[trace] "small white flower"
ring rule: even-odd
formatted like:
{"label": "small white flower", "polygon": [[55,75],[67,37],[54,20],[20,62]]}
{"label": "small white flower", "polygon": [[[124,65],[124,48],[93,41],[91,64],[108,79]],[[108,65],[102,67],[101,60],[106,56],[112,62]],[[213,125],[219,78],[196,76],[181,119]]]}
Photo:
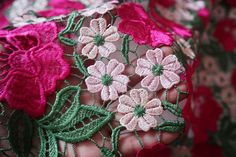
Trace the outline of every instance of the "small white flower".
{"label": "small white flower", "polygon": [[161,106],[161,102],[160,100],[156,98],[149,101],[148,100],[148,92],[144,89],[132,89],[130,92],[130,97],[126,95],[124,95],[120,96],[119,100],[119,104],[117,108],[118,112],[119,112],[125,115],[120,119],[120,124],[126,127],[128,131],[129,130],[132,131],[136,129],[137,125],[144,131],[148,131],[149,129],[157,126],[157,121],[155,118],[155,116],[161,115],[163,111],[163,107]]}
{"label": "small white flower", "polygon": [[207,56],[203,58],[203,65],[206,71],[211,72],[215,72],[219,71],[219,69],[218,65],[216,61],[213,57]]}
{"label": "small white flower", "polygon": [[116,51],[116,47],[112,42],[119,40],[119,35],[117,31],[117,27],[113,26],[111,26],[107,28],[107,24],[105,19],[101,18],[97,18],[99,19],[95,19],[91,20],[90,24],[90,28],[86,27],[82,27],[80,30],[80,35],[78,39],[78,42],[83,44],[87,44],[83,47],[82,51],[82,55],[86,56],[90,59],[95,59],[98,53],[102,56],[105,57],[107,57],[112,53]]}
{"label": "small white flower", "polygon": [[223,101],[229,105],[234,104],[236,102],[235,97],[236,97],[236,93],[234,89],[231,87],[225,87],[227,88],[223,88],[221,92],[221,97]]}
{"label": "small white flower", "polygon": [[212,85],[213,83],[213,79],[212,74],[207,72],[208,71],[201,71],[199,74],[199,78],[200,84],[207,85]]}
{"label": "small white flower", "polygon": [[13,26],[15,27],[19,27],[30,24],[34,24],[43,22],[47,21],[47,19],[42,17],[39,18],[34,15],[30,14],[31,15],[24,14],[26,15],[22,15],[21,17],[15,17],[12,21]]}
{"label": "small white flower", "polygon": [[87,17],[91,16],[96,13],[100,14],[104,14],[109,11],[114,9],[116,6],[115,4],[119,2],[117,1],[111,1],[106,3],[105,3],[101,5],[97,4],[99,5],[95,5],[81,11],[78,12],[82,13],[80,14]]}
{"label": "small white flower", "polygon": [[120,74],[123,72],[125,68],[124,64],[120,63],[117,60],[113,59],[109,61],[107,65],[100,61],[96,61],[95,64],[88,67],[88,72],[90,75],[85,81],[88,90],[92,93],[96,93],[101,91],[101,96],[102,100],[106,101],[109,100],[116,100],[118,97],[118,93],[122,93],[127,92],[127,85],[129,81],[129,78],[125,75]]}

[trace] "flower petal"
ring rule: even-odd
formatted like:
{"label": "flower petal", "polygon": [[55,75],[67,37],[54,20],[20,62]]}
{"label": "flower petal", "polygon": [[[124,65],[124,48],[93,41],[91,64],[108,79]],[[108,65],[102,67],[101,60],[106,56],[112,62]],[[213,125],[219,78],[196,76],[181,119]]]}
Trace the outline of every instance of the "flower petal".
{"label": "flower petal", "polygon": [[157,90],[159,86],[159,79],[161,79],[157,76],[149,75],[145,77],[141,82],[141,86],[147,88],[151,91],[157,91]]}
{"label": "flower petal", "polygon": [[100,78],[106,73],[106,69],[105,64],[101,61],[96,61],[94,65],[92,65],[87,68],[88,70],[88,72],[89,74],[98,78]]}
{"label": "flower petal", "polygon": [[136,104],[135,103],[130,97],[126,95],[123,95],[119,97],[119,103],[130,107],[135,107]]}
{"label": "flower petal", "polygon": [[137,65],[135,69],[135,73],[136,73],[141,76],[145,76],[148,75],[152,73],[151,71],[152,65],[151,63],[144,59],[141,58],[137,60]]}
{"label": "flower petal", "polygon": [[167,56],[163,59],[162,64],[163,65],[165,70],[174,71],[176,71],[180,69],[181,65],[176,56],[174,55],[169,55]]}
{"label": "flower petal", "polygon": [[172,87],[174,85],[179,83],[180,81],[180,77],[176,74],[175,73],[170,71],[164,70],[163,73],[164,74],[160,76],[160,80],[161,84],[163,87],[163,88],[168,89]]}
{"label": "flower petal", "polygon": [[109,42],[105,42],[104,44],[98,47],[99,51],[99,54],[104,57],[108,57],[110,54],[111,53],[115,52],[116,50],[116,46],[113,44]]}
{"label": "flower petal", "polygon": [[82,51],[82,55],[86,56],[90,59],[93,59],[97,56],[98,52],[98,47],[95,45],[94,44],[92,41],[91,43],[89,43],[84,47],[83,47]]}
{"label": "flower petal", "polygon": [[151,127],[156,127],[157,126],[157,122],[155,118],[152,116],[148,114],[145,114],[143,117],[149,125]]}
{"label": "flower petal", "polygon": [[41,83],[44,90],[47,94],[52,93],[54,90],[55,92],[56,85],[56,81],[65,79],[68,76],[69,72],[69,65],[63,58],[63,50],[56,44],[51,43],[46,46],[45,47],[34,52],[34,60],[37,60],[37,67],[40,67],[40,71],[38,77]]}
{"label": "flower petal", "polygon": [[137,104],[145,105],[147,103],[148,99],[148,93],[145,89],[139,88],[141,89],[132,89],[130,93],[130,95],[134,102]]}
{"label": "flower petal", "polygon": [[103,85],[101,84],[101,80],[95,77],[91,76],[87,77],[89,78],[86,78],[85,82],[87,86],[88,91],[90,91],[92,93],[96,93],[102,90]]}
{"label": "flower petal", "polygon": [[119,40],[120,37],[117,31],[117,27],[113,26],[111,26],[104,32],[103,36],[105,37],[105,41],[111,42]]}
{"label": "flower petal", "polygon": [[118,75],[113,77],[113,82],[112,86],[120,93],[128,92],[127,91],[127,85],[129,81],[129,78],[127,76],[123,75]]}
{"label": "flower petal", "polygon": [[163,111],[163,107],[161,105],[161,101],[158,99],[152,99],[152,100],[148,102],[145,106],[146,110],[146,113],[153,116],[160,115],[161,115]]}
{"label": "flower petal", "polygon": [[123,104],[119,104],[117,108],[118,112],[123,113],[129,113],[133,111],[135,109],[131,107]]}
{"label": "flower petal", "polygon": [[153,64],[155,65],[156,64],[161,64],[161,62],[163,58],[163,53],[161,49],[157,48],[154,50],[148,50],[146,54],[147,59]]}
{"label": "flower petal", "polygon": [[102,90],[101,95],[102,100],[106,101],[109,100],[116,100],[118,98],[118,94],[116,90],[111,86],[103,86]]}
{"label": "flower petal", "polygon": [[35,118],[40,116],[45,112],[46,102],[46,97],[45,99],[43,88],[39,82],[39,80],[35,78],[23,76],[25,75],[20,73],[15,74],[15,72],[14,77],[11,78],[7,84],[6,89],[5,98],[11,108],[22,110],[26,112],[31,116]]}
{"label": "flower petal", "polygon": [[105,32],[107,24],[106,25],[106,20],[102,18],[97,18],[99,19],[95,19],[91,20],[90,25],[91,29],[97,34],[100,34],[101,35]]}
{"label": "flower petal", "polygon": [[93,41],[93,39],[95,35],[95,34],[90,28],[86,27],[82,27],[80,30],[80,35],[78,39],[78,42],[85,44],[86,44]]}
{"label": "flower petal", "polygon": [[138,120],[138,125],[142,130],[146,132],[150,130],[151,126],[150,126],[148,122],[147,124],[147,121],[142,117],[141,116]]}
{"label": "flower petal", "polygon": [[129,113],[125,115],[120,119],[120,124],[126,127],[128,131],[129,130],[132,131],[136,128],[138,121],[136,117],[135,118],[133,113]]}
{"label": "flower petal", "polygon": [[112,75],[110,76],[114,76],[118,75],[123,72],[125,68],[124,64],[120,63],[115,59],[111,59],[113,60],[110,60],[107,66],[107,74]]}

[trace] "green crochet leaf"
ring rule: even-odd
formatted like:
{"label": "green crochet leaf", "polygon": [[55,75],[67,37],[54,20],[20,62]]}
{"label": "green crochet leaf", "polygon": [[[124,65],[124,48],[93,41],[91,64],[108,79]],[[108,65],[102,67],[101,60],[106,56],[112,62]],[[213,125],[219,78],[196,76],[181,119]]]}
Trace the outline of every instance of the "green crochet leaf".
{"label": "green crochet leaf", "polygon": [[30,152],[32,143],[33,127],[31,119],[25,114],[23,112],[19,111],[14,111],[10,118],[9,123],[8,121],[9,138],[9,142],[14,152],[16,153],[18,157],[28,157]]}
{"label": "green crochet leaf", "polygon": [[39,125],[43,126],[49,122],[51,123],[54,119],[57,119],[57,117],[56,115],[60,112],[64,105],[68,100],[72,95],[73,97],[76,93],[78,94],[80,90],[80,87],[78,86],[70,86],[66,87],[59,91],[56,96],[56,99],[49,114],[48,114],[41,119],[36,121],[38,122],[36,123],[39,123]]}
{"label": "green crochet leaf", "polygon": [[74,54],[73,56],[75,63],[76,66],[85,77],[89,76],[89,74],[86,67],[85,68],[84,63],[79,54]]}
{"label": "green crochet leaf", "polygon": [[[59,132],[53,132],[56,137],[61,140],[72,143],[75,142],[80,142],[86,140],[90,138],[96,133],[105,125],[112,120],[113,116],[113,113],[109,112],[102,108],[90,105],[82,105],[79,110],[77,114],[77,117],[69,124]],[[86,119],[90,121],[87,124],[84,120]],[[79,124],[83,126],[80,127],[75,127],[79,125]],[[93,117],[96,117],[96,119],[93,119]]]}
{"label": "green crochet leaf", "polygon": [[122,55],[125,61],[125,63],[129,64],[129,43],[130,39],[129,41],[129,35],[125,35],[123,38],[121,51],[122,53]]}
{"label": "green crochet leaf", "polygon": [[51,129],[55,131],[58,130],[60,131],[62,127],[63,128],[66,127],[75,117],[78,113],[78,111],[80,107],[80,88],[78,85],[76,88],[77,90],[72,103],[70,107],[60,116],[62,117],[59,117],[53,121],[49,122],[47,123],[49,124],[43,125],[45,124],[41,124],[41,128],[42,127],[46,129]]}
{"label": "green crochet leaf", "polygon": [[162,105],[163,105],[165,110],[167,110],[175,115],[179,117],[182,117],[182,111],[180,107],[176,104],[173,104],[167,101],[162,101]]}
{"label": "green crochet leaf", "polygon": [[39,153],[39,157],[56,157],[58,156],[58,152],[57,143],[55,138],[51,131],[45,130],[41,129],[43,128],[38,128],[39,138],[40,136],[40,141],[41,145]]}
{"label": "green crochet leaf", "polygon": [[82,26],[83,22],[85,18],[83,17],[81,17],[77,23],[74,23],[74,22],[76,18],[77,16],[78,18],[78,13],[76,12],[72,12],[69,18],[68,19],[67,24],[64,30],[61,31],[58,35],[59,40],[66,45],[71,46],[73,46],[77,44],[77,42],[71,39],[64,37],[65,34],[74,33],[76,33]]}
{"label": "green crochet leaf", "polygon": [[182,132],[185,127],[185,123],[183,122],[178,122],[180,121],[175,122],[171,121],[166,121],[164,122],[163,122],[158,126],[155,128],[153,129],[156,130],[161,131],[174,133],[177,132]]}
{"label": "green crochet leaf", "polygon": [[118,151],[119,143],[119,139],[121,130],[123,127],[124,126],[119,126],[115,128],[112,132],[111,138],[112,148],[113,151],[116,152]]}
{"label": "green crochet leaf", "polygon": [[116,157],[116,156],[113,151],[112,151],[105,147],[101,147],[100,150],[103,156],[104,157]]}

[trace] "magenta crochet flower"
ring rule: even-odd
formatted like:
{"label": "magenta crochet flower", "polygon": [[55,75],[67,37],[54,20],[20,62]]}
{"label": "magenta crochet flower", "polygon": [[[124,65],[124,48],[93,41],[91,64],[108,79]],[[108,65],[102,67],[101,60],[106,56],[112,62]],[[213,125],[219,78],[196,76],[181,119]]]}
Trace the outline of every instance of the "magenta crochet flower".
{"label": "magenta crochet flower", "polygon": [[93,65],[88,67],[88,73],[91,75],[85,80],[87,87],[88,91],[92,93],[96,93],[100,91],[101,91],[101,96],[102,100],[106,101],[109,100],[114,100],[118,98],[118,93],[122,93],[127,92],[127,85],[130,79],[126,76],[121,74],[124,70],[125,68],[124,64],[120,63],[116,60],[112,58],[107,65],[100,61],[95,61],[97,62]]}
{"label": "magenta crochet flower", "polygon": [[147,131],[151,128],[157,126],[157,121],[155,118],[155,116],[161,115],[163,111],[163,107],[161,106],[161,102],[160,100],[156,98],[149,101],[148,100],[148,92],[144,89],[132,89],[130,92],[130,97],[126,95],[124,95],[120,96],[119,100],[119,104],[117,108],[118,112],[123,113],[124,115],[120,120],[120,124],[126,127],[128,131],[129,130],[132,131],[136,129],[138,125],[142,130]]}
{"label": "magenta crochet flower", "polygon": [[163,88],[167,89],[171,88],[174,85],[179,83],[180,82],[180,78],[177,72],[181,68],[181,64],[180,63],[175,55],[169,55],[164,58],[162,50],[158,48],[154,49],[156,50],[148,50],[146,54],[146,56],[147,60],[142,58],[137,60],[137,66],[135,70],[136,73],[141,76],[145,76],[145,77],[141,82],[142,87],[148,88],[151,91],[157,91],[159,86],[161,84]]}
{"label": "magenta crochet flower", "polygon": [[147,13],[141,5],[134,3],[126,3],[122,5],[117,9],[117,12],[119,16],[122,20],[119,24],[119,30],[123,33],[131,35],[136,43],[141,44],[147,44],[156,47],[163,45],[172,45],[173,41],[171,34],[160,27],[149,17]]}
{"label": "magenta crochet flower", "polygon": [[64,79],[69,73],[69,66],[63,58],[63,51],[55,41],[57,34],[57,29],[56,24],[52,22],[44,23],[32,25],[28,25],[11,31],[0,31],[0,42],[5,48],[3,52],[0,52],[0,100],[6,100],[9,106],[15,109],[19,109],[23,110],[33,117],[38,117],[44,114],[46,105],[46,95],[53,93],[55,90],[57,80]]}

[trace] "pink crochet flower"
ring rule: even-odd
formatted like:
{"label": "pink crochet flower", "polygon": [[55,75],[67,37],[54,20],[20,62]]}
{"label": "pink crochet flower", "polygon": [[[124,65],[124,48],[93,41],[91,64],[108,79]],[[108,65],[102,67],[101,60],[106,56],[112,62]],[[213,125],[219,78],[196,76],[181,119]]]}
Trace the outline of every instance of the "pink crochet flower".
{"label": "pink crochet flower", "polygon": [[95,64],[88,67],[88,73],[91,75],[85,80],[87,87],[88,91],[95,93],[101,91],[101,96],[102,100],[106,101],[109,100],[114,100],[118,98],[118,93],[122,93],[127,92],[127,85],[130,79],[126,76],[121,74],[124,70],[125,68],[124,64],[120,63],[117,60],[113,59],[109,61],[107,65],[100,61],[96,61],[96,63]]}
{"label": "pink crochet flower", "polygon": [[82,55],[86,56],[90,59],[95,59],[98,53],[102,56],[104,57],[108,57],[110,54],[115,52],[116,51],[116,47],[112,42],[119,40],[119,35],[115,26],[111,26],[107,28],[107,23],[105,19],[103,18],[97,18],[99,19],[94,19],[90,21],[90,28],[88,27],[82,27],[80,30],[80,35],[78,39],[78,42],[83,44],[87,44],[83,47],[82,51]]}
{"label": "pink crochet flower", "polygon": [[134,3],[128,3],[122,5],[118,8],[117,12],[119,16],[122,20],[119,25],[119,31],[131,35],[136,43],[141,44],[146,44],[150,45],[154,47],[158,47],[162,45],[172,45],[173,41],[173,39],[169,32],[166,31],[159,27],[148,15],[142,6],[138,4]]}
{"label": "pink crochet flower", "polygon": [[63,79],[69,74],[69,65],[63,60],[63,51],[55,41],[57,34],[57,29],[56,24],[52,22],[44,23],[32,25],[28,25],[11,31],[0,31],[0,43],[4,46],[5,50],[0,53],[0,100],[6,100],[9,106],[15,109],[23,110],[33,117],[38,117],[44,114],[46,105],[46,95],[53,93],[56,87],[56,81]]}
{"label": "pink crochet flower", "polygon": [[164,58],[162,50],[158,48],[154,49],[156,50],[148,50],[146,54],[147,60],[142,58],[137,60],[137,66],[135,70],[136,73],[141,76],[145,76],[145,77],[141,82],[142,87],[148,88],[151,91],[157,91],[160,84],[161,84],[163,88],[168,89],[172,87],[174,85],[179,83],[180,81],[180,77],[176,74],[179,69],[180,71],[181,65],[175,55],[169,55]]}
{"label": "pink crochet flower", "polygon": [[124,95],[120,96],[119,100],[119,104],[117,108],[118,112],[123,113],[124,115],[120,120],[120,124],[126,127],[128,131],[129,130],[132,131],[136,129],[138,125],[143,131],[147,131],[151,128],[157,126],[157,122],[155,118],[155,116],[161,115],[163,111],[163,107],[161,106],[161,102],[160,100],[156,98],[149,101],[148,100],[148,92],[144,89],[132,89],[130,92],[130,97],[126,95]]}

